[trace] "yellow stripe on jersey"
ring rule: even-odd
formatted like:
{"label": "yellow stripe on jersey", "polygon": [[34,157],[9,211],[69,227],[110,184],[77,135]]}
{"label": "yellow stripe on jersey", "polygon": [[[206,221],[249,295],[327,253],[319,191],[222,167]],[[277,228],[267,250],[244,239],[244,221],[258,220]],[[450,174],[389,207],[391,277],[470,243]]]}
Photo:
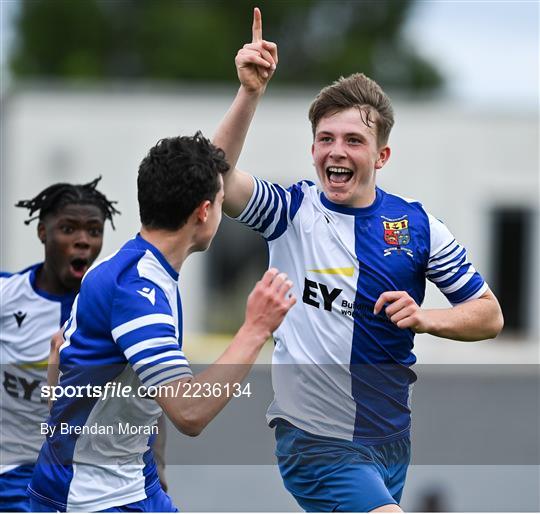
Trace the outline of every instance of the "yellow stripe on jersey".
{"label": "yellow stripe on jersey", "polygon": [[46,368],[48,365],[48,358],[45,359],[37,362],[27,363],[18,364],[19,367],[29,369],[35,369]]}
{"label": "yellow stripe on jersey", "polygon": [[352,277],[354,273],[354,267],[343,267],[339,268],[334,268],[316,269],[312,269],[307,271],[312,272],[318,273],[325,274],[344,275],[342,276]]}

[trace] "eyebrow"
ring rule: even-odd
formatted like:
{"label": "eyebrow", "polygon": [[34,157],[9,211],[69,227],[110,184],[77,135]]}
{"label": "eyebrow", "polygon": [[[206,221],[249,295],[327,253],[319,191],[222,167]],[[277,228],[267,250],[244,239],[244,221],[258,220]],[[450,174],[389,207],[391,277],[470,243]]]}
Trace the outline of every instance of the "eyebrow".
{"label": "eyebrow", "polygon": [[83,220],[80,219],[67,216],[63,216],[58,218],[58,222],[65,222],[77,224],[78,223],[104,223],[104,220],[96,216]]}
{"label": "eyebrow", "polygon": [[[359,138],[365,139],[365,136],[358,132],[347,132],[349,133],[345,133],[345,137],[348,137],[353,136]],[[334,132],[324,130],[319,132],[318,133],[317,131],[316,136],[327,135],[334,135]]]}

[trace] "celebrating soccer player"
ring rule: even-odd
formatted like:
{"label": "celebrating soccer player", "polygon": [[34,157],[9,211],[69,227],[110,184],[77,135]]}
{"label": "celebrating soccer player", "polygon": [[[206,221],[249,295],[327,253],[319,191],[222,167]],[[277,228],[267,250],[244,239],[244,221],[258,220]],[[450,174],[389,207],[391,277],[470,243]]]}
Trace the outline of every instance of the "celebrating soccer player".
{"label": "celebrating soccer player", "polygon": [[[412,351],[415,333],[427,333],[454,340],[471,341],[496,337],[504,324],[498,301],[467,258],[466,252],[441,221],[426,212],[419,202],[385,192],[376,186],[376,176],[390,158],[389,135],[394,122],[391,101],[376,82],[359,73],[340,79],[320,92],[308,110],[313,133],[312,156],[320,186],[306,180],[286,188],[254,177],[235,168],[256,107],[279,61],[276,44],[263,40],[260,10],[255,8],[251,40],[235,56],[240,88],[213,141],[225,151],[231,169],[224,175],[224,211],[262,235],[268,243],[270,263],[287,273],[294,283],[294,292],[301,300],[274,334],[273,379],[275,398],[268,411],[268,421],[276,430],[278,464],[286,487],[306,511],[398,511],[410,455],[410,423],[409,390],[416,377],[411,368],[416,359]],[[426,278],[436,285],[453,306],[445,309],[422,309]]]}
{"label": "celebrating soccer player", "polygon": [[223,153],[198,133],[194,136],[164,139],[151,149],[140,165],[138,177],[138,198],[142,227],[140,233],[113,255],[93,266],[86,275],[64,332],[65,342],[60,353],[61,378],[57,388],[65,393],[54,403],[46,430],[49,434],[42,448],[29,489],[33,511],[176,511],[169,496],[161,489],[148,439],[162,410],[179,430],[189,435],[197,435],[213,419],[240,387],[265,342],[296,300],[289,293],[293,283],[275,269],[268,270],[248,298],[245,322],[220,358],[200,374],[193,376],[182,349],[182,314],[178,283],[180,268],[189,254],[208,249],[220,222],[224,195],[222,174],[229,169]]}
{"label": "celebrating soccer player", "polygon": [[67,319],[84,274],[100,252],[103,240],[104,223],[118,213],[113,204],[97,188],[98,179],[83,185],[60,183],[48,187],[31,200],[19,201],[16,206],[29,209],[30,216],[37,212],[37,216],[26,221],[39,220],[37,230],[39,239],[44,244],[45,260],[16,274],[0,273],[0,362],[2,366],[2,384],[0,410],[0,511],[30,511],[30,502],[26,491],[43,439],[38,427],[48,416],[47,402],[40,397],[40,387],[46,383],[46,367],[51,337]]}

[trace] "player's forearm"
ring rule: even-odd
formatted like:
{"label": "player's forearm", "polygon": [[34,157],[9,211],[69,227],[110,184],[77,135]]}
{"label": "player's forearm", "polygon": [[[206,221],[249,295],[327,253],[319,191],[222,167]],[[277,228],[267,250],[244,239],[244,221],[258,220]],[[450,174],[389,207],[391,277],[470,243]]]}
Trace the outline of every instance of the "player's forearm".
{"label": "player's forearm", "polygon": [[[47,374],[47,383],[49,387],[53,387],[58,384],[59,376],[59,356],[60,348],[64,341],[61,330],[58,331],[52,336],[50,344],[50,350],[48,359]],[[52,407],[53,400],[49,399],[49,411]]]}
{"label": "player's forearm", "polygon": [[499,305],[494,295],[491,293],[448,309],[423,310],[426,322],[426,332],[439,337],[461,341],[477,341],[496,337],[503,328],[503,316]]}
{"label": "player's forearm", "polygon": [[[195,436],[199,434],[225,406],[231,398],[232,394],[247,376],[269,334],[256,333],[244,325],[239,331],[229,346],[216,362],[184,384],[179,389],[179,395],[173,399],[164,399],[169,407],[164,409],[171,420],[179,430],[188,435]],[[187,392],[198,390],[205,393],[196,396]]]}
{"label": "player's forearm", "polygon": [[[193,436],[198,435],[203,429],[221,410],[228,402],[239,385],[247,375],[267,339],[280,324],[287,313],[296,304],[296,299],[290,292],[293,285],[285,273],[281,273],[275,268],[270,268],[257,283],[248,298],[246,305],[246,320],[226,350],[215,363],[188,381],[184,379],[171,384],[174,390],[174,384],[179,385],[179,393],[173,397],[159,396],[155,398],[171,420],[180,431]],[[198,390],[199,394],[183,394],[187,390]]]}
{"label": "player's forearm", "polygon": [[162,414],[157,422],[158,430],[157,435],[152,445],[152,449],[158,472],[158,474],[162,489],[167,493],[168,487],[165,474],[165,460],[166,430],[166,424],[165,415]]}
{"label": "player's forearm", "polygon": [[218,127],[213,140],[214,145],[224,150],[228,162],[231,168],[225,177],[226,181],[230,175],[234,173],[240,155],[252,120],[254,116],[257,106],[263,91],[248,91],[241,85],[237,94],[230,108]]}
{"label": "player's forearm", "polygon": [[157,422],[158,430],[157,435],[153,443],[152,448],[155,460],[158,467],[165,468],[165,460],[164,456],[165,452],[166,436],[166,427],[165,416],[161,415]]}

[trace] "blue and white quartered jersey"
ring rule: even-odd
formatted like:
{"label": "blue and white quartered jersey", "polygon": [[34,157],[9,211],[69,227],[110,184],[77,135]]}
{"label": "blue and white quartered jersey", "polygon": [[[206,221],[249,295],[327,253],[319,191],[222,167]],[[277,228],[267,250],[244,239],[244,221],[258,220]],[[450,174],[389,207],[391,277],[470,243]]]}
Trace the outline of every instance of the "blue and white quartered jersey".
{"label": "blue and white quartered jersey", "polygon": [[38,289],[36,285],[36,273],[44,265],[40,263],[14,274],[0,273],[0,365],[1,369],[0,404],[0,473],[5,473],[21,465],[33,464],[37,459],[44,437],[40,432],[40,423],[46,420],[49,413],[46,399],[41,398],[41,387],[47,383],[47,361],[49,354],[51,337],[67,319],[75,296],[74,292],[64,295],[52,295]]}
{"label": "blue and white quartered jersey", "polygon": [[377,188],[375,202],[367,208],[351,208],[332,203],[311,182],[303,181],[287,189],[255,178],[254,192],[247,206],[237,219],[261,234],[268,242],[270,265],[287,274],[294,284],[293,291],[299,300],[274,334],[275,344],[272,371],[275,398],[267,411],[268,422],[281,418],[310,433],[372,444],[387,442],[408,435],[410,428],[410,389],[417,376],[410,368],[416,361],[413,351],[414,333],[409,329],[400,329],[390,322],[384,312],[374,316],[373,310],[376,300],[384,291],[405,290],[420,306],[424,298],[426,278],[435,284],[453,305],[482,296],[488,286],[467,259],[466,251],[454,238],[444,224],[426,212],[420,203],[393,195]]}
{"label": "blue and white quartered jersey", "polygon": [[[134,394],[126,398],[118,395],[104,399],[90,397],[86,393],[81,397],[59,398],[54,404],[48,426],[56,427],[55,435],[49,435],[41,451],[29,490],[33,498],[60,510],[95,511],[139,501],[151,496],[160,486],[151,447],[153,435],[123,433],[119,427],[153,427],[162,412],[155,400],[135,394],[140,386],[160,386],[183,377],[191,377],[191,370],[181,348],[182,318],[177,273],[154,246],[139,236],[122,246],[118,252],[94,265],[86,274],[64,333],[65,341],[60,353],[61,387],[82,385],[103,386],[110,381],[131,387]],[[90,433],[91,427],[113,427],[113,433],[98,434]],[[62,422],[71,427],[81,427],[78,433],[60,433]]]}

